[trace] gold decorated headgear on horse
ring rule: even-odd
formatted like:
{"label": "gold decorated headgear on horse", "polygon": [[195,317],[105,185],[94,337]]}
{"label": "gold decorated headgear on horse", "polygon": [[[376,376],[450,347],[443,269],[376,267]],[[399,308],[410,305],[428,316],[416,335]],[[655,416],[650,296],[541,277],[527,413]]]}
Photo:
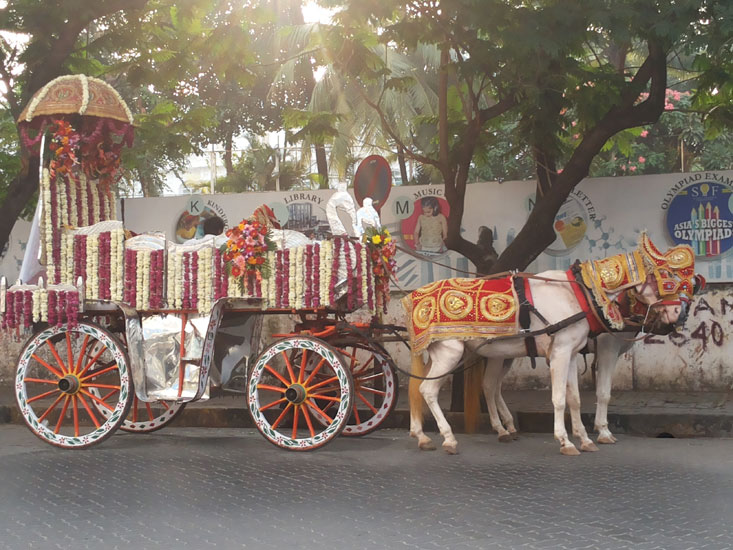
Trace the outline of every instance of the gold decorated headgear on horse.
{"label": "gold decorated headgear on horse", "polygon": [[642,233],[639,247],[645,258],[650,272],[654,274],[657,284],[659,296],[667,300],[674,299],[691,300],[694,293],[706,285],[703,277],[694,273],[695,254],[689,245],[679,245],[669,249],[666,253],[660,252],[645,232]]}

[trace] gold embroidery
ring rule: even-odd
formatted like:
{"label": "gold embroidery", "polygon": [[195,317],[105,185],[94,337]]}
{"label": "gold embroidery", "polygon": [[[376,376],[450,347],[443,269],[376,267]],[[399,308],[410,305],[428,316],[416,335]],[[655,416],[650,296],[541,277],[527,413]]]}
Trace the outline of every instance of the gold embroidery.
{"label": "gold embroidery", "polygon": [[502,294],[493,294],[484,297],[480,300],[479,305],[482,315],[492,321],[504,321],[512,317],[515,313],[516,307],[513,297]]}
{"label": "gold embroidery", "polygon": [[432,322],[436,307],[436,302],[435,298],[431,296],[427,296],[420,301],[414,309],[413,314],[413,324],[421,329],[425,329]]}
{"label": "gold embroidery", "polygon": [[473,308],[473,299],[468,295],[457,290],[449,290],[440,296],[440,306],[441,312],[451,319],[457,320],[465,318],[470,313]]}

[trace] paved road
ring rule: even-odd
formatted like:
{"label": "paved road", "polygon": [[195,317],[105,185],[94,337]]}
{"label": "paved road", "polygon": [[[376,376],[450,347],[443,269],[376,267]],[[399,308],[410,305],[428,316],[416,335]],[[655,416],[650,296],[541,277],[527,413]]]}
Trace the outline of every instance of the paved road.
{"label": "paved road", "polygon": [[277,449],[252,430],[214,429],[168,429],[151,436],[120,434],[89,451],[60,451],[45,445],[21,426],[0,426],[0,546],[2,550],[68,548],[237,548],[370,549],[393,548],[448,549],[532,548],[672,549],[733,547],[733,439],[649,439],[621,436],[619,444],[577,457],[562,457],[549,435],[528,435],[511,444],[501,444],[487,435],[459,435],[460,455],[450,457],[440,452],[419,452],[403,431],[384,430],[361,440],[341,438],[320,451],[297,455]]}

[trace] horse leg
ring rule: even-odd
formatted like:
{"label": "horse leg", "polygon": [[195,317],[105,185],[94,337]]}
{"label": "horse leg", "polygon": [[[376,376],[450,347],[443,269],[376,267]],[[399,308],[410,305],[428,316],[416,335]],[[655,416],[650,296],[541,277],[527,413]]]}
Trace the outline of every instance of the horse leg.
{"label": "horse leg", "polygon": [[465,345],[461,340],[446,340],[432,344],[429,349],[432,365],[429,372],[429,377],[442,377],[436,380],[424,380],[419,389],[432,414],[436,421],[437,426],[444,439],[443,448],[448,454],[457,454],[457,442],[447,421],[440,407],[438,400],[439,390],[447,379],[446,375],[452,371],[461,359]]}
{"label": "horse leg", "polygon": [[594,427],[599,433],[597,441],[602,444],[612,444],[617,441],[608,428],[607,412],[611,396],[612,378],[622,345],[616,338],[604,335],[600,335],[597,340],[596,347],[597,361],[596,384],[596,391],[597,403]]}
{"label": "horse leg", "polygon": [[568,374],[570,362],[574,359],[574,352],[570,345],[563,345],[559,342],[552,342],[550,356],[550,366],[552,393],[552,399],[554,411],[554,436],[561,446],[561,453],[565,455],[572,456],[579,455],[580,453],[570,440],[567,433],[564,420],[564,416],[566,401],[566,391],[568,380]]}
{"label": "horse leg", "polygon": [[502,396],[502,387],[503,379],[510,369],[513,363],[513,359],[504,359],[503,364],[502,373],[496,391],[496,399],[500,415],[503,423],[513,440],[519,439],[518,438],[517,430],[514,425],[514,419]]}
{"label": "horse leg", "polygon": [[[424,412],[423,408],[424,402],[420,389],[421,382],[419,378],[411,377],[409,383],[410,421],[410,436],[418,439],[418,447],[422,450],[435,450],[435,447],[430,437],[425,434],[423,430],[423,422]],[[422,359],[422,353],[413,354],[411,373],[417,377],[426,377],[426,367]],[[430,367],[428,370],[433,371]]]}
{"label": "horse leg", "polygon": [[499,413],[497,409],[497,400],[500,399],[499,387],[503,376],[503,359],[490,358],[486,360],[486,367],[482,385],[492,427],[498,434],[498,438],[500,442],[511,442],[512,438],[510,432],[506,430],[501,421]]}
{"label": "horse leg", "polygon": [[567,400],[570,411],[573,433],[577,437],[581,440],[581,450],[589,452],[598,451],[598,448],[588,436],[587,432],[582,422],[580,406],[581,407],[578,383],[577,356],[575,360],[570,363],[569,368],[567,386]]}

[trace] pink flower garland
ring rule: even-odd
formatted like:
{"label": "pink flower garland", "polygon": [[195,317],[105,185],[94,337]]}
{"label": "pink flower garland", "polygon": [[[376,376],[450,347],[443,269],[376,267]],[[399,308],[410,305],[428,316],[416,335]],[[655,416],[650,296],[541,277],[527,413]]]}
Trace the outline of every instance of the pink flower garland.
{"label": "pink flower garland", "polygon": [[94,225],[98,221],[94,219],[93,194],[95,190],[91,183],[92,182],[87,181],[87,193],[86,195],[87,199],[88,217],[88,221],[87,225]]}
{"label": "pink flower garland", "polygon": [[223,284],[222,279],[222,256],[220,250],[217,248],[215,248],[214,253],[214,300],[216,301],[222,297],[222,288]]}
{"label": "pink flower garland", "polygon": [[331,278],[329,282],[329,306],[334,306],[336,302],[335,295],[335,286],[338,278],[339,256],[339,250],[341,239],[336,236],[333,240],[333,248],[334,246]]}
{"label": "pink flower garland", "polygon": [[289,282],[290,252],[289,248],[283,251],[282,289],[283,301],[283,306],[287,308],[291,306],[289,298]]}
{"label": "pink flower garland", "polygon": [[78,179],[73,182],[76,188],[75,203],[77,214],[78,225],[83,225],[84,222],[82,218],[83,214],[83,211],[81,199],[82,194],[81,193],[81,183]]}
{"label": "pink flower garland", "polygon": [[163,250],[156,250],[151,252],[151,263],[150,286],[150,307],[154,309],[157,308],[162,308],[163,304]]}
{"label": "pink flower garland", "polygon": [[52,327],[56,325],[57,319],[57,309],[56,311],[57,304],[57,300],[56,291],[48,291],[48,324]]}
{"label": "pink flower garland", "polygon": [[57,306],[56,325],[59,326],[63,325],[64,319],[66,313],[67,291],[59,291],[57,294]]}
{"label": "pink flower garland", "polygon": [[98,291],[101,299],[111,299],[111,269],[110,265],[111,245],[111,232],[104,232],[99,235],[99,261],[100,259],[99,272]]}
{"label": "pink flower garland", "polygon": [[[369,282],[367,286],[368,291],[367,302],[368,307],[371,311],[375,311],[374,294],[374,277],[370,276]],[[369,274],[373,274],[370,255],[367,255],[367,264],[365,268]]]}
{"label": "pink flower garland", "polygon": [[31,290],[26,290],[23,294],[24,299],[23,302],[23,309],[24,327],[28,329],[31,325],[32,317],[32,307],[33,299]]}
{"label": "pink flower garland", "polygon": [[123,300],[130,306],[135,307],[136,303],[137,281],[137,252],[134,250],[125,249],[125,271],[124,280],[125,284],[124,289]]}
{"label": "pink flower garland", "polygon": [[197,309],[198,307],[198,252],[193,252],[190,257],[191,275],[191,288],[192,286],[190,302],[191,300],[191,307]]}
{"label": "pink flower garland", "polygon": [[276,296],[276,307],[280,308],[284,307],[283,304],[283,274],[284,270],[283,265],[283,260],[284,252],[281,250],[277,250],[275,256],[276,269],[275,272]]}
{"label": "pink flower garland", "polygon": [[355,243],[356,261],[356,278],[355,282],[356,290],[356,298],[357,302],[360,306],[363,305],[365,297],[363,295],[362,281],[363,275],[363,265],[361,255],[362,247],[361,243]]}
{"label": "pink flower garland", "polygon": [[69,328],[75,327],[78,323],[79,296],[78,292],[68,292],[66,298],[66,320]]}
{"label": "pink flower garland", "polygon": [[346,259],[346,269],[347,277],[346,275],[347,289],[347,307],[349,310],[353,310],[355,305],[354,288],[353,282],[356,280],[353,276],[352,265],[351,251],[347,241],[345,239],[343,243],[345,259]]}
{"label": "pink flower garland", "polygon": [[51,206],[52,244],[52,258],[53,264],[55,267],[53,284],[59,284],[61,275],[60,262],[61,252],[60,241],[61,233],[59,229],[57,194],[56,185],[50,185],[51,201]]}

